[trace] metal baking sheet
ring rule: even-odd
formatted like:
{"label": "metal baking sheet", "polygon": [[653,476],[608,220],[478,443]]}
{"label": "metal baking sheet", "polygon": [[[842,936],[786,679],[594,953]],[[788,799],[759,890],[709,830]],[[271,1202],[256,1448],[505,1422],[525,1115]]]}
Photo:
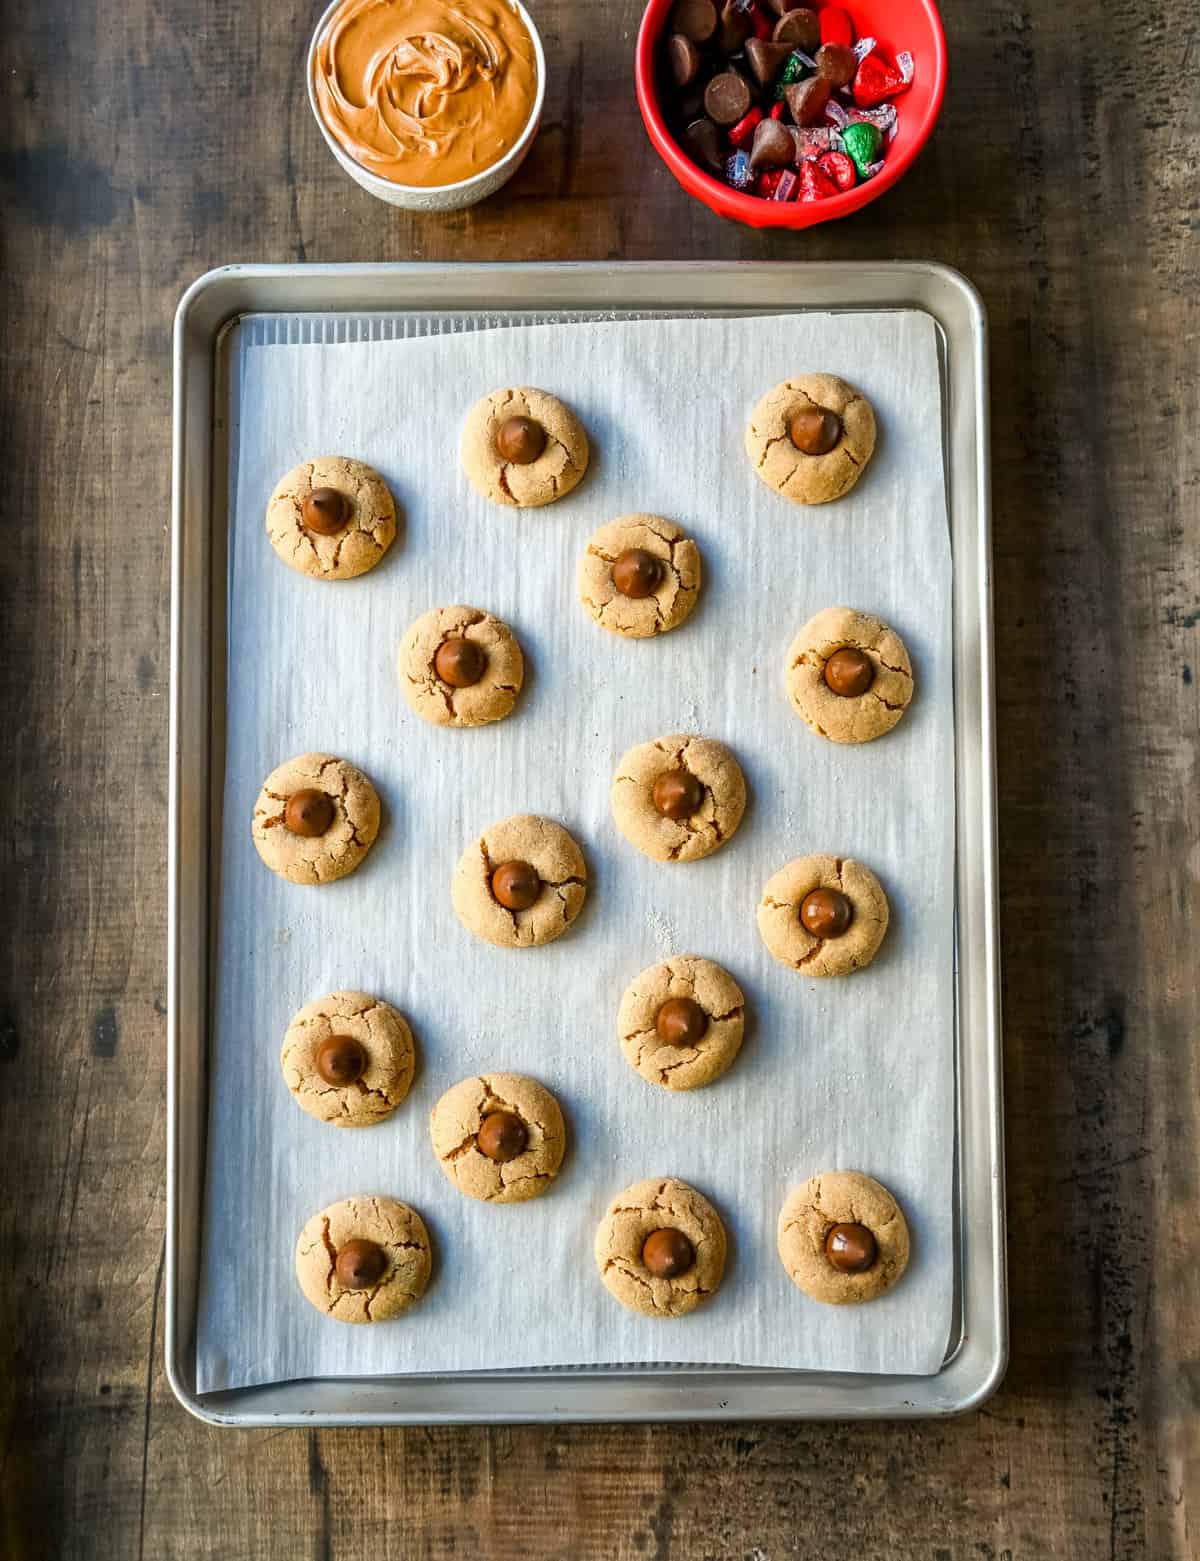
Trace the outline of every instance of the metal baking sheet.
{"label": "metal baking sheet", "polygon": [[[204,773],[218,776],[223,690],[224,503],[214,472],[223,472],[224,361],[212,338],[188,348],[201,306],[217,304],[204,334],[248,313],[319,313],[323,332],[369,313],[381,336],[464,326],[555,319],[557,305],[574,313],[794,312],[797,296],[815,308],[922,307],[939,326],[945,381],[947,476],[955,566],[956,751],[959,773],[959,1082],[958,1317],[954,1350],[938,1376],[927,1379],[719,1369],[566,1369],[508,1374],[524,1402],[513,1418],[697,1418],[714,1415],[939,1413],[966,1406],[997,1378],[1003,1359],[1003,1274],[999,1245],[991,1247],[992,1302],[977,1324],[969,1309],[979,1226],[970,1215],[974,1154],[965,1131],[969,1076],[988,1086],[991,1228],[998,1243],[1000,1228],[998,1102],[990,816],[992,787],[987,682],[989,676],[981,320],[970,290],[950,273],[927,267],[858,268],[900,282],[890,298],[863,300],[853,286],[818,297],[822,267],[757,267],[747,288],[748,267],[650,267],[467,268],[435,272],[419,267],[320,268],[322,296],[298,298],[318,279],[316,268],[230,270],[202,280],[181,305],[177,421],[176,593],[172,889],[177,914],[187,901],[192,933],[207,937],[211,885],[200,882],[213,832],[202,827],[185,864],[181,826],[197,777],[180,763],[185,726],[199,711],[186,697],[184,666],[200,671],[194,650],[207,649]],[[186,1115],[203,1111],[203,1046],[209,1031],[182,1024],[180,982],[190,958],[207,973],[207,949],[181,943],[183,915],[172,914],[172,1237],[167,1276],[171,1323],[168,1358],[177,1392],[197,1412],[233,1422],[285,1422],[299,1413],[294,1384],[196,1396],[188,1379],[194,1308],[203,1135],[192,1122],[186,1173],[181,1159]],[[310,1382],[305,1418],[357,1422],[487,1418],[478,1373],[451,1376]],[[966,1032],[967,932],[979,910],[981,1029],[976,1040]],[[212,377],[208,431],[189,409],[188,375],[196,366],[199,347]],[[989,1362],[968,1392],[946,1380],[958,1376],[981,1339]],[[970,848],[982,869],[978,883],[963,881]],[[197,825],[207,823],[215,798],[205,784]],[[971,437],[970,461],[960,462],[956,434]],[[182,618],[188,607],[200,609],[192,638]],[[185,1051],[191,1064],[189,1099],[181,1091]],[[963,579],[965,536],[974,570]],[[732,306],[749,295],[757,300],[753,311]],[[980,722],[967,727],[967,709],[974,704]],[[201,1053],[184,1047],[188,1030]]]}

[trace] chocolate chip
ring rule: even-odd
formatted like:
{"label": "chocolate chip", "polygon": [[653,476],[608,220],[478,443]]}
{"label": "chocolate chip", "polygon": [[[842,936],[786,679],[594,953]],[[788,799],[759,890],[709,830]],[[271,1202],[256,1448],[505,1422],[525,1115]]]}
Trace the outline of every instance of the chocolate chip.
{"label": "chocolate chip", "polygon": [[830,96],[830,82],[818,76],[813,76],[804,81],[794,83],[786,88],[786,99],[795,124],[800,127],[810,127],[819,123],[824,117],[824,112]]}
{"label": "chocolate chip", "polygon": [[837,650],[827,659],[824,670],[824,681],[832,692],[842,697],[857,697],[866,693],[872,685],[875,675],[875,666],[864,652],[854,647],[844,647]]}
{"label": "chocolate chip", "polygon": [[705,1011],[695,1000],[685,997],[668,999],[658,1010],[655,1023],[657,1038],[665,1044],[675,1046],[693,1046],[703,1038],[709,1026],[709,1018]]}
{"label": "chocolate chip", "polygon": [[315,1063],[317,1072],[326,1083],[336,1087],[344,1087],[352,1084],[362,1076],[368,1064],[367,1050],[358,1039],[349,1035],[341,1034],[328,1037],[317,1049]]}
{"label": "chocolate chip", "polygon": [[523,911],[529,909],[542,894],[542,882],[535,869],[527,861],[511,860],[497,866],[491,876],[491,891],[498,902],[510,911]]}
{"label": "chocolate chip", "polygon": [[349,523],[353,512],[353,504],[349,497],[339,490],[329,487],[318,487],[310,491],[302,500],[302,518],[306,528],[321,535],[335,535]]}
{"label": "chocolate chip", "polygon": [[857,1223],[840,1223],[832,1226],[826,1235],[824,1245],[825,1255],[832,1266],[843,1273],[860,1273],[870,1268],[876,1261],[878,1250],[875,1235],[866,1227]]}
{"label": "chocolate chip", "polygon": [[742,76],[733,70],[726,70],[712,78],[705,91],[705,109],[710,118],[719,126],[732,126],[749,111],[751,100],[750,88]]}
{"label": "chocolate chip", "polygon": [[818,888],[807,895],[802,902],[800,909],[800,920],[810,934],[819,939],[832,939],[842,936],[848,929],[853,919],[853,905],[846,895],[837,890],[825,888]]}
{"label": "chocolate chip", "polygon": [[717,37],[717,49],[726,55],[732,55],[738,52],[754,30],[752,21],[747,13],[738,5],[737,0],[726,0],[720,12],[720,30]]}
{"label": "chocolate chip", "polygon": [[684,137],[687,147],[696,161],[711,171],[720,174],[723,170],[722,139],[720,130],[709,118],[703,117],[692,121],[685,130]]}
{"label": "chocolate chip", "polygon": [[686,87],[694,80],[699,71],[701,62],[700,52],[695,43],[682,33],[675,33],[669,38],[667,46],[667,56],[673,78],[678,87]]}
{"label": "chocolate chip", "polygon": [[773,80],[791,52],[790,46],[785,43],[771,42],[754,37],[747,41],[745,51],[749,68],[761,87],[765,87]]}
{"label": "chocolate chip", "polygon": [[481,1152],[496,1163],[506,1163],[515,1159],[525,1150],[528,1140],[528,1130],[521,1118],[514,1113],[506,1110],[495,1110],[484,1117],[476,1136],[476,1144]]}
{"label": "chocolate chip", "polygon": [[714,0],[677,0],[671,12],[670,24],[672,31],[680,33],[697,44],[703,44],[713,37],[718,25],[718,11]]}
{"label": "chocolate chip", "polygon": [[345,1289],[358,1291],[372,1288],[382,1279],[387,1267],[387,1255],[381,1246],[374,1242],[363,1238],[355,1238],[343,1244],[338,1250],[334,1266],[338,1282]]}
{"label": "chocolate chip", "polygon": [[303,788],[291,794],[285,804],[283,818],[285,826],[291,833],[306,838],[316,838],[325,834],[334,822],[335,810],[332,798],[324,792],[313,788]]}
{"label": "chocolate chip", "polygon": [[694,775],[682,767],[659,775],[653,784],[652,799],[655,807],[660,814],[675,821],[680,821],[694,815],[702,805],[705,793],[703,783]]}
{"label": "chocolate chip", "polygon": [[815,407],[804,407],[794,415],[789,426],[789,435],[793,446],[803,454],[813,456],[824,455],[834,448],[841,436],[842,424],[837,414],[827,408]]}
{"label": "chocolate chip", "polygon": [[537,460],[544,451],[547,440],[546,432],[542,425],[527,416],[511,416],[501,424],[496,435],[496,448],[501,457],[506,461],[519,465],[527,465]]}
{"label": "chocolate chip", "polygon": [[857,68],[857,60],[852,50],[844,45],[836,43],[826,43],[820,48],[815,56],[818,76],[824,78],[835,89],[847,86],[852,80]]}
{"label": "chocolate chip", "polygon": [[651,1233],[642,1245],[641,1262],[652,1276],[659,1278],[674,1278],[686,1273],[693,1266],[695,1259],[694,1249],[688,1237],[676,1228],[661,1228]]}
{"label": "chocolate chip", "polygon": [[659,557],[641,548],[630,548],[621,553],[612,565],[612,578],[617,590],[626,597],[633,599],[643,599],[653,595],[663,580],[663,562]]}
{"label": "chocolate chip", "polygon": [[434,658],[435,671],[444,682],[455,688],[469,687],[479,682],[486,668],[487,660],[485,653],[476,641],[460,636],[448,637],[439,647]]}
{"label": "chocolate chip", "polygon": [[783,167],[791,163],[795,156],[795,146],[790,130],[778,121],[766,118],[756,126],[750,158],[750,167],[753,171],[768,167]]}
{"label": "chocolate chip", "polygon": [[775,25],[772,36],[774,42],[784,42],[794,49],[799,49],[811,56],[820,43],[820,25],[815,13],[809,9],[801,7],[788,10]]}

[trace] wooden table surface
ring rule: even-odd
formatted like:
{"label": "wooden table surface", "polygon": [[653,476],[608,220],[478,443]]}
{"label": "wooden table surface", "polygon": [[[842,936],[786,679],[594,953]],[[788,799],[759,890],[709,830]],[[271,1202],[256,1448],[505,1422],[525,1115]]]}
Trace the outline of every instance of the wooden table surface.
{"label": "wooden table surface", "polygon": [[[5,250],[3,567],[4,891],[10,933],[0,942],[0,1111],[4,1118],[0,1549],[5,1557],[423,1557],[894,1558],[1182,1557],[1198,1553],[1200,1371],[1196,912],[1200,835],[1196,757],[1200,646],[1197,475],[1196,9],[1183,0],[1116,12],[1094,0],[946,0],[952,81],[937,136],[906,182],[863,215],[798,236],[763,237],[720,222],[684,197],[650,151],[631,99],[637,0],[534,0],[551,64],[546,123],[530,162],[506,192],[472,213],[413,219],[376,203],[345,180],[319,139],[300,82],[316,0],[40,0],[6,6],[2,51]],[[949,261],[976,282],[990,311],[1013,1363],[1004,1387],[982,1412],[939,1424],[239,1432],[202,1427],[173,1401],[162,1363],[170,318],[183,285],[214,263],[248,261],[892,257]]]}

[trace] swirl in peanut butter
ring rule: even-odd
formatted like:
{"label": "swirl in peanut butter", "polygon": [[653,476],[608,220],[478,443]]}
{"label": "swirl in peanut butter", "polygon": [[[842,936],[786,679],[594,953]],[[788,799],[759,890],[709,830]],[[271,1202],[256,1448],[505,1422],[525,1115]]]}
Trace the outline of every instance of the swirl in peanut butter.
{"label": "swirl in peanut butter", "polygon": [[323,28],[314,53],[314,88],[322,120],[339,145],[360,165],[383,178],[408,186],[446,186],[478,174],[500,160],[520,138],[532,112],[536,91],[535,51],[529,32],[508,0],[343,0]]}

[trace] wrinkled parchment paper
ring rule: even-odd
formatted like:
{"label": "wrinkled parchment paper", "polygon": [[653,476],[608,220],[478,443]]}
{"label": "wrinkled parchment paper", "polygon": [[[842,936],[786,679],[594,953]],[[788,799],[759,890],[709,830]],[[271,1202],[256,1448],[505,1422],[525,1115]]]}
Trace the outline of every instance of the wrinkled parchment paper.
{"label": "wrinkled parchment paper", "polygon": [[[604,1363],[678,1362],[906,1373],[936,1372],[947,1347],[952,1299],[954,789],[951,588],[935,326],[919,312],[581,323],[456,331],[423,339],[341,340],[378,329],[247,320],[237,328],[231,431],[227,734],[204,1270],[197,1348],[200,1391],[293,1378]],[[732,1237],[727,1278],[714,1300],[686,1319],[660,1321],[625,1312],[601,1286],[592,1257],[593,1230],[614,1194],[636,1178],[680,1175],[713,1199]],[[363,988],[396,1003],[415,1027],[420,1065],[410,1098],[385,1124],[355,1132],[319,1124],[294,1105],[279,1072],[280,1038],[299,1006],[334,988]],[[469,937],[450,908],[449,879],[460,850],[488,823],[520,810],[550,814],[574,831],[591,864],[589,903],[572,933],[541,951],[499,951]],[[555,1091],[569,1119],[569,1156],[550,1194],[525,1206],[493,1207],[463,1199],[443,1176],[429,1148],[428,1112],[446,1086],[474,1072],[525,1071]],[[915,1243],[908,1276],[886,1299],[856,1309],[819,1306],[793,1288],[775,1255],[776,1216],[789,1188],[818,1170],[859,1167],[887,1183],[905,1208]],[[436,1247],[434,1276],[423,1304],[395,1323],[357,1328],[324,1319],[303,1300],[292,1273],[295,1236],[312,1211],[356,1191],[394,1194],[422,1211]],[[627,746],[678,730],[716,735],[737,751],[753,795],[742,829],[716,856],[692,865],[655,865],[622,840],[608,813],[609,779]],[[900,727],[878,743],[849,749],[821,741],[792,713],[783,691],[783,656],[794,633],[816,610],[835,603],[874,610],[901,631],[915,662],[918,694]],[[614,1024],[622,989],[642,967],[678,951],[705,954],[729,968],[748,996],[748,1039],[734,1068],[713,1087],[676,1095],[645,1084],[621,1059]],[[741,432],[757,396],[777,381],[812,368],[842,373],[873,399],[881,431],[873,463],[848,499],[807,511],[774,496],[750,471]],[[350,758],[375,780],[386,824],[363,869],[318,890],[283,883],[257,860],[248,824],[260,781],[283,758],[314,748]],[[367,459],[384,474],[405,514],[400,537],[382,566],[353,583],[311,582],[277,561],[264,534],[264,503],[279,474],[309,455],[340,452]],[[842,982],[806,980],[769,959],[753,919],[764,880],[790,857],[819,850],[860,857],[878,872],[891,899],[893,925],[873,967]],[[428,608],[460,601],[490,609],[512,624],[528,657],[526,689],[508,721],[470,732],[432,728],[410,713],[397,684],[394,652],[405,626]],[[486,504],[466,483],[456,451],[465,410],[487,390],[524,382],[556,392],[577,410],[594,442],[590,474],[569,499],[524,514]],[[598,524],[638,509],[681,521],[701,546],[706,582],[686,626],[654,642],[621,641],[598,628],[575,598],[575,562]]]}

